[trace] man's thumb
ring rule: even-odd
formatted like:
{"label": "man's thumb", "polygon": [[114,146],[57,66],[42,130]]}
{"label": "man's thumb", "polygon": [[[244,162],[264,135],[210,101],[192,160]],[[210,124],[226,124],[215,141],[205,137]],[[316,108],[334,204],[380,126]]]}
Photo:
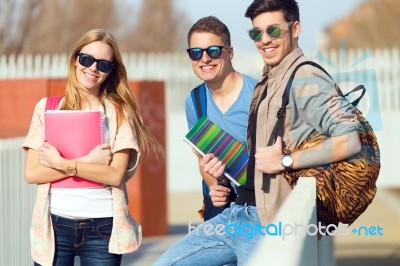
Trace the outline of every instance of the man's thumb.
{"label": "man's thumb", "polygon": [[279,150],[281,153],[282,151],[282,138],[279,136],[278,136],[274,145],[278,151]]}

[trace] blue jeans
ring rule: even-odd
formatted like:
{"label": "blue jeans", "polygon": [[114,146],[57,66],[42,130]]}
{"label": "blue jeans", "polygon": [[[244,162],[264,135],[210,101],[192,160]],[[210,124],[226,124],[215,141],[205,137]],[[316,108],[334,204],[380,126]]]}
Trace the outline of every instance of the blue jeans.
{"label": "blue jeans", "polygon": [[239,265],[245,265],[261,236],[255,231],[261,224],[257,212],[256,207],[239,205],[231,202],[231,206],[215,217],[201,224],[195,228],[182,239],[168,250],[155,262],[154,266],[181,265],[189,265],[193,266],[197,265],[201,266],[206,265],[220,265],[236,263]]}
{"label": "blue jeans", "polygon": [[54,215],[51,215],[55,237],[55,251],[53,265],[60,266],[67,266],[74,265],[74,257],[79,255],[81,266],[117,266],[121,265],[122,254],[112,254],[108,252],[108,246],[111,234],[113,223],[113,218],[97,218],[81,220],[73,220]]}

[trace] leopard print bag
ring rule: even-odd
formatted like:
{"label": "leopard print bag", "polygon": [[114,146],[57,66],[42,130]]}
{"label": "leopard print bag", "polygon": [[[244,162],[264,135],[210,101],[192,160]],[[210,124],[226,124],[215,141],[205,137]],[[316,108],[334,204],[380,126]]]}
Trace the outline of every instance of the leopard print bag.
{"label": "leopard print bag", "polygon": [[[364,212],[372,201],[377,192],[376,183],[380,169],[380,150],[378,144],[377,139],[371,126],[358,109],[356,107],[356,113],[360,126],[358,130],[361,143],[361,151],[353,156],[341,161],[332,163],[328,167],[301,169],[288,172],[285,171],[281,173],[287,180],[290,186],[293,188],[299,177],[316,177],[317,205],[317,218],[320,223],[324,225],[343,223],[350,225]],[[294,150],[284,150],[285,154],[314,146],[328,138],[328,136],[315,132],[310,135]],[[294,75],[299,66],[305,64],[311,64],[319,68],[329,75],[322,67],[315,63],[310,61],[306,61],[298,65],[293,72],[283,97],[289,92]],[[355,106],[358,104],[365,92],[365,88],[360,85],[344,96],[337,86],[338,93],[344,97],[357,90],[362,90],[362,95],[351,103]],[[282,104],[282,108],[284,111],[288,101],[287,97]],[[279,127],[276,125],[274,130],[278,131]]]}
{"label": "leopard print bag", "polygon": [[[361,142],[361,151],[345,160],[330,164],[329,167],[319,168],[312,168],[296,170],[292,172],[283,172],[283,176],[285,177],[292,188],[296,183],[299,177],[315,177],[317,189],[317,211],[318,221],[325,225],[342,223],[350,225],[364,212],[373,199],[377,191],[376,183],[380,168],[380,152],[376,137],[369,123],[358,109],[356,113],[361,126],[358,130]],[[327,136],[315,132],[308,136],[294,151],[285,150],[285,152],[292,152],[314,146],[328,138]]]}

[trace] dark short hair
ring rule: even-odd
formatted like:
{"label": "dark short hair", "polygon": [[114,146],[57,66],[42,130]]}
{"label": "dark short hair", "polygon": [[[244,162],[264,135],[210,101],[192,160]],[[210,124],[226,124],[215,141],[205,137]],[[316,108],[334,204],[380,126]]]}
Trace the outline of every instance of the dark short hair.
{"label": "dark short hair", "polygon": [[252,20],[261,13],[278,11],[282,11],[284,15],[285,20],[288,22],[293,21],[300,21],[299,9],[298,4],[295,0],[254,0],[246,10],[245,17],[249,18]]}
{"label": "dark short hair", "polygon": [[188,33],[187,39],[188,43],[188,45],[190,45],[190,41],[192,34],[196,32],[201,33],[201,32],[210,33],[214,34],[221,37],[222,42],[226,45],[230,46],[231,44],[230,32],[227,26],[217,18],[213,16],[208,16],[200,19],[194,24],[193,24]]}

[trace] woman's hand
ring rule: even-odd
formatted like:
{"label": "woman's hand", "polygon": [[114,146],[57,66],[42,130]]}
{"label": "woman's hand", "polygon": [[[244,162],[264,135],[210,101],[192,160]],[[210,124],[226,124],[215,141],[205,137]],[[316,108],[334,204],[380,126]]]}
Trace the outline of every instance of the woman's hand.
{"label": "woman's hand", "polygon": [[99,164],[105,165],[109,165],[111,162],[112,158],[112,154],[110,146],[107,144],[101,144],[96,147],[92,150],[86,155],[76,160],[80,162]]}
{"label": "woman's hand", "polygon": [[39,163],[44,166],[50,168],[52,168],[60,170],[62,167],[62,163],[65,159],[61,157],[61,156],[58,150],[48,142],[46,142],[41,146],[39,148]]}

